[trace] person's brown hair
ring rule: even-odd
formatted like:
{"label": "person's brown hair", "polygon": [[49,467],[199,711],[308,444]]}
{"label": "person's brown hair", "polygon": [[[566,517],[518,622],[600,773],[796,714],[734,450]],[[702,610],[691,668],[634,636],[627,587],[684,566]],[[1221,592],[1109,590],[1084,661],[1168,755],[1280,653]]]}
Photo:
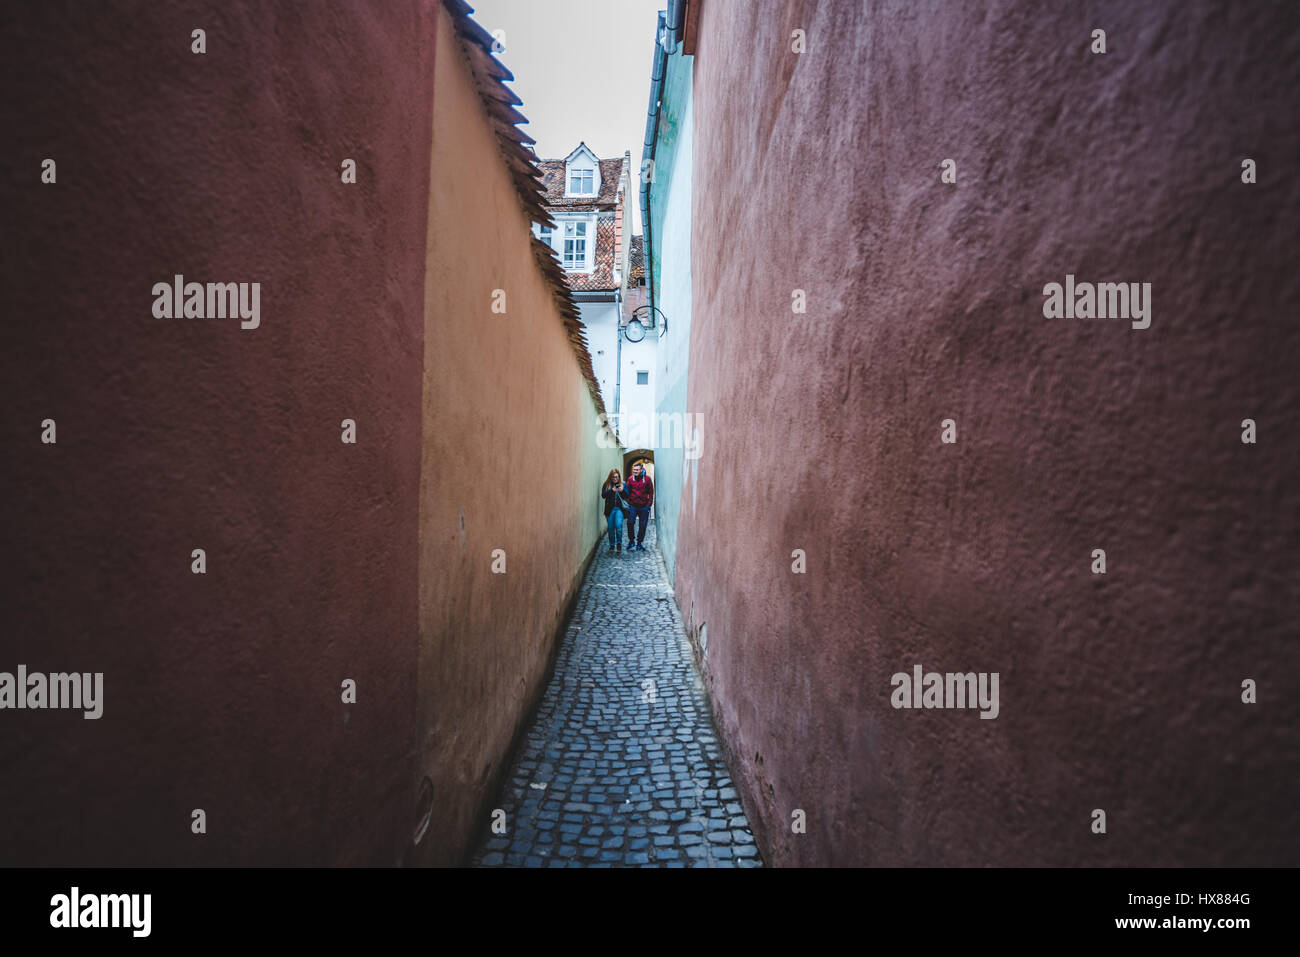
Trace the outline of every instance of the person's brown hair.
{"label": "person's brown hair", "polygon": [[621,475],[618,469],[612,469],[603,486],[602,493],[609,490],[617,481],[621,481]]}

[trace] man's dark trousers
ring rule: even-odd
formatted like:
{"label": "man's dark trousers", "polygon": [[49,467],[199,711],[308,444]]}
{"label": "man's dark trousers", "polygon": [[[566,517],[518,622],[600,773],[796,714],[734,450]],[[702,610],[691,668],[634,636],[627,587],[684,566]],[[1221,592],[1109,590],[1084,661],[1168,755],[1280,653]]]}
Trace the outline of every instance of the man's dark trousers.
{"label": "man's dark trousers", "polygon": [[634,544],[633,533],[634,525],[637,530],[635,540],[635,544],[639,545],[643,543],[651,509],[649,506],[637,507],[633,505],[630,509],[631,517],[628,523],[628,545]]}

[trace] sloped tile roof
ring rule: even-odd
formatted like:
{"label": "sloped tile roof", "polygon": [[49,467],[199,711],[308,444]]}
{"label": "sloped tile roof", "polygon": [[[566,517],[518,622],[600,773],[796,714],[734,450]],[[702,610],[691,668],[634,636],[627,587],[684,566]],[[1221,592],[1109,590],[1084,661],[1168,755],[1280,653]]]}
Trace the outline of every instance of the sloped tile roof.
{"label": "sloped tile roof", "polygon": [[537,164],[544,191],[543,200],[545,205],[559,209],[582,210],[613,209],[617,203],[618,188],[622,178],[626,157],[614,159],[599,159],[601,189],[596,197],[566,197],[565,159],[539,159]]}
{"label": "sloped tile roof", "polygon": [[[521,206],[531,221],[548,224],[554,222],[546,208],[545,191],[538,177],[537,158],[529,148],[535,141],[516,127],[528,120],[513,108],[522,102],[502,81],[515,79],[493,54],[494,38],[472,18],[473,8],[463,0],[442,0],[449,14],[489,122],[497,136],[502,158],[513,180]],[[595,375],[583,325],[563,269],[550,247],[533,238],[532,242],[535,259],[546,280],[598,414],[606,412]]]}
{"label": "sloped tile roof", "polygon": [[619,288],[612,275],[615,265],[615,223],[613,214],[601,214],[597,221],[594,256],[594,269],[591,273],[566,272],[570,288],[576,291],[609,291]]}
{"label": "sloped tile roof", "polygon": [[627,168],[628,160],[627,156],[613,159],[599,159],[601,185],[598,195],[591,197],[565,197],[566,183],[566,159],[540,159],[537,164],[543,189],[543,201],[550,212],[561,213],[594,212],[599,214],[596,227],[593,271],[589,273],[565,272],[571,290],[588,292],[616,290],[618,285],[614,278],[614,271],[617,265],[615,223],[614,216],[619,204],[619,187]]}

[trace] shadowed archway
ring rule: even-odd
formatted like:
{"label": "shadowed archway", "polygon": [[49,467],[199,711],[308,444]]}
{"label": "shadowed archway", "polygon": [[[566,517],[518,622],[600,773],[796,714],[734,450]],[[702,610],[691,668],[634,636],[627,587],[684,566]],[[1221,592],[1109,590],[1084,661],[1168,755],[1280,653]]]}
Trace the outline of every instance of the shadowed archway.
{"label": "shadowed archway", "polygon": [[644,465],[647,473],[653,482],[654,474],[654,454],[653,450],[641,448],[626,451],[623,456],[623,476],[631,475],[631,467],[640,460]]}

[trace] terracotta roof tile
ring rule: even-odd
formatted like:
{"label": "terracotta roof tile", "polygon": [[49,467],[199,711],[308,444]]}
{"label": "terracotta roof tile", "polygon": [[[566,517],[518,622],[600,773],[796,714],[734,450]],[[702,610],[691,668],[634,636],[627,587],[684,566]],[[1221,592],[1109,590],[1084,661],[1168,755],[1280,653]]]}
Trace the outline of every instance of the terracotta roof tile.
{"label": "terracotta roof tile", "polygon": [[594,268],[590,273],[566,272],[569,287],[576,291],[609,291],[619,288],[613,273],[617,265],[615,217],[619,204],[619,187],[627,170],[627,156],[613,159],[598,159],[602,184],[597,196],[591,197],[565,197],[566,181],[566,159],[540,159],[537,163],[543,194],[543,201],[549,211],[559,214],[593,212],[598,214],[595,239]]}
{"label": "terracotta roof tile", "polygon": [[618,284],[614,281],[613,272],[615,265],[615,229],[614,216],[610,214],[603,214],[598,217],[595,237],[594,268],[591,273],[566,272],[569,287],[576,291],[608,291],[618,288]]}
{"label": "terracotta roof tile", "polygon": [[550,207],[577,210],[613,209],[617,203],[617,196],[626,158],[599,159],[601,189],[596,197],[566,197],[565,159],[539,159],[537,164],[544,191],[543,202]]}

